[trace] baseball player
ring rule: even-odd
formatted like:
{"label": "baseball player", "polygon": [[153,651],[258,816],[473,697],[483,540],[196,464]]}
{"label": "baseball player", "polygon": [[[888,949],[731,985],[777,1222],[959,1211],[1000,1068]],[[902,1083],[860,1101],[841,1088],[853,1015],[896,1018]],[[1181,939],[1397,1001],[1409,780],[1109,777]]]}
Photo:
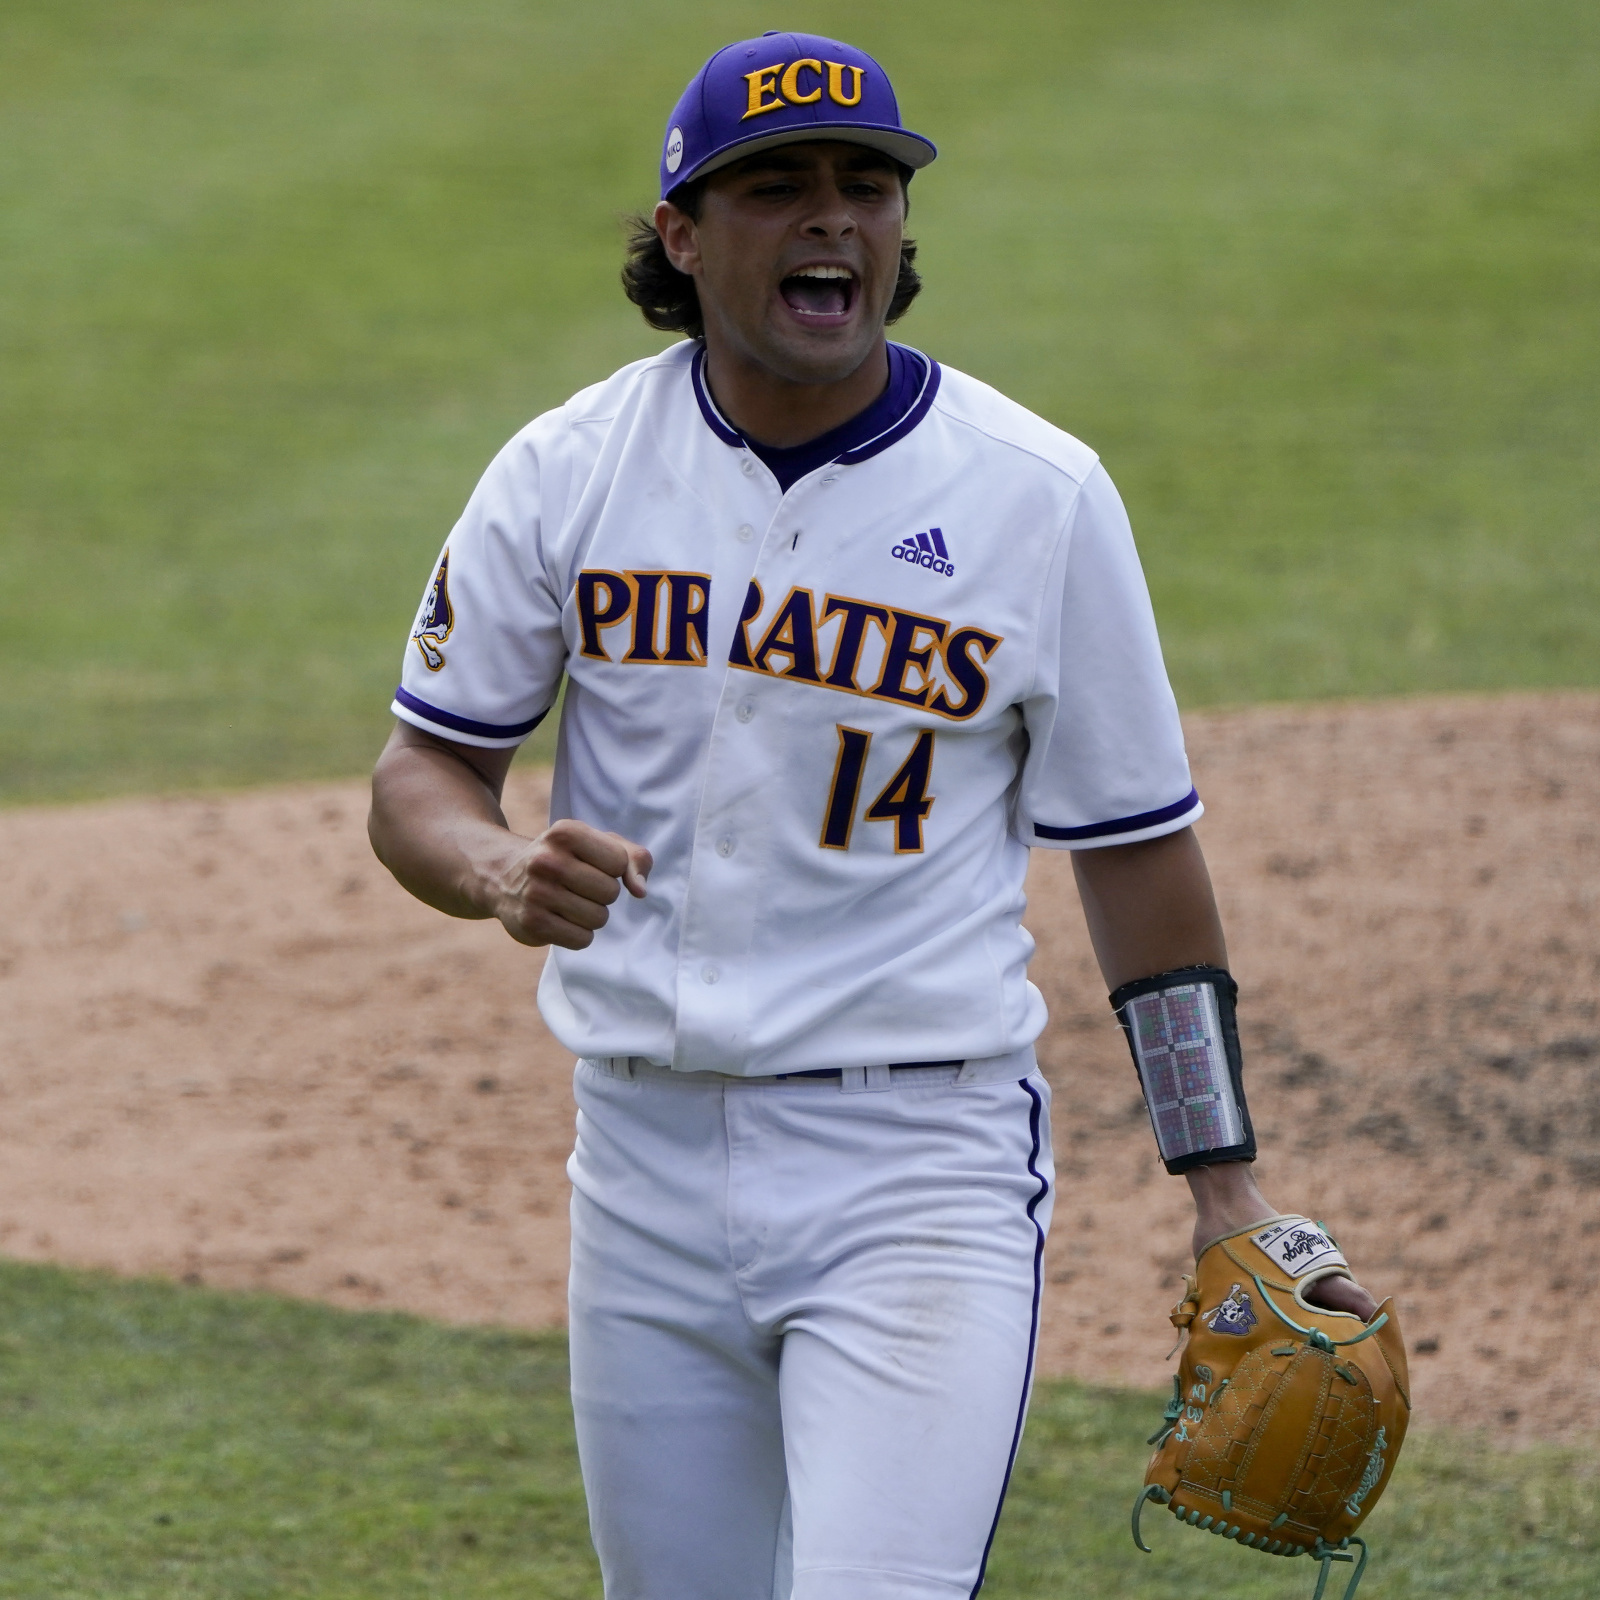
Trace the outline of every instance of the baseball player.
{"label": "baseball player", "polygon": [[[1041,1257],[1053,1199],[1048,1088],[1033,1055],[1047,1010],[1028,978],[1023,886],[1030,848],[1072,849],[1094,946],[1135,1045],[1164,1158],[1195,1190],[1198,1242],[1275,1213],[1255,1188],[1223,938],[1192,822],[1201,815],[1126,513],[1095,453],[983,384],[885,336],[919,288],[905,231],[908,184],[936,147],[903,125],[889,80],[874,59],[840,41],[784,32],[727,45],[695,75],[664,129],[655,217],[633,239],[623,281],[651,323],[686,335],[532,422],[494,459],[448,539],[419,610],[374,783],[375,850],[407,890],[453,916],[497,919],[521,943],[553,946],[538,989],[543,1017],[577,1058],[570,1296],[573,1401],[591,1524],[610,1600],[933,1600],[977,1593],[1023,1424],[1038,1329]],[[556,707],[564,680],[549,829],[533,839],[509,831],[498,800],[513,751]],[[1345,1279],[1317,1286],[1363,1317],[1371,1299]]]}

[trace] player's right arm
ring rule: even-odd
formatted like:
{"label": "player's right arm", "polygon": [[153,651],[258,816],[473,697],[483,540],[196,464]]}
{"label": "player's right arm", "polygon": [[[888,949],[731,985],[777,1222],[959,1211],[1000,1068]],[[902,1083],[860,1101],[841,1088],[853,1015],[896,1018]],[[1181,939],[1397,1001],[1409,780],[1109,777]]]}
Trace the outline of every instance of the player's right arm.
{"label": "player's right arm", "polygon": [[587,947],[623,888],[643,899],[652,856],[641,846],[573,819],[559,820],[533,839],[511,831],[499,802],[515,749],[461,745],[398,721],[374,771],[369,834],[376,855],[408,892],[446,914],[471,919],[497,918],[512,937],[529,946]]}

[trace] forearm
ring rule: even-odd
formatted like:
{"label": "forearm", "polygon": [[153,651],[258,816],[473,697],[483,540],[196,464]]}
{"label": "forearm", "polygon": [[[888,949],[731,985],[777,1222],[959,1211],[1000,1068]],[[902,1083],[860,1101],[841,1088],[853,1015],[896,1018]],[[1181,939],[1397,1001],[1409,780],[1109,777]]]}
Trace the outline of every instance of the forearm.
{"label": "forearm", "polygon": [[[1139,844],[1074,853],[1074,868],[1090,936],[1108,991],[1125,983],[1190,966],[1227,967],[1227,948],[1209,876],[1198,841],[1190,829]],[[1197,1209],[1196,1249],[1211,1238],[1275,1214],[1258,1190],[1250,1163],[1235,1160],[1185,1173]]]}
{"label": "forearm", "polygon": [[531,946],[588,947],[623,889],[636,898],[645,898],[652,857],[643,846],[574,819],[558,819],[532,840],[508,828],[499,800],[514,751],[448,744],[403,723],[396,727],[375,769],[368,833],[377,856],[409,893],[447,914],[470,919],[497,918],[514,939]]}
{"label": "forearm", "polygon": [[1226,943],[1203,853],[1191,828],[1176,833],[1136,844],[1073,852],[1074,871],[1091,941],[1109,992],[1130,981],[1196,964],[1227,968]]}
{"label": "forearm", "polygon": [[497,915],[498,883],[507,863],[526,842],[510,832],[499,800],[504,768],[500,752],[489,752],[483,771],[452,750],[412,730],[396,731],[379,759],[373,777],[369,835],[376,855],[410,894],[445,913],[461,918],[484,919]]}

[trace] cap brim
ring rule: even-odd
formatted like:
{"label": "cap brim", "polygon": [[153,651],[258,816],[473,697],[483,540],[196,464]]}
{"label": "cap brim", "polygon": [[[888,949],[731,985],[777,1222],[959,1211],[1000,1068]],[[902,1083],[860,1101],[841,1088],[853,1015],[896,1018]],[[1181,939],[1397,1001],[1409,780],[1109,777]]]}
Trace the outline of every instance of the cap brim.
{"label": "cap brim", "polygon": [[882,152],[901,164],[916,169],[924,168],[936,158],[937,150],[932,141],[903,129],[869,124],[830,123],[789,128],[768,134],[755,134],[725,146],[709,155],[691,170],[675,180],[673,188],[710,174],[750,155],[788,144],[825,142],[859,144]]}

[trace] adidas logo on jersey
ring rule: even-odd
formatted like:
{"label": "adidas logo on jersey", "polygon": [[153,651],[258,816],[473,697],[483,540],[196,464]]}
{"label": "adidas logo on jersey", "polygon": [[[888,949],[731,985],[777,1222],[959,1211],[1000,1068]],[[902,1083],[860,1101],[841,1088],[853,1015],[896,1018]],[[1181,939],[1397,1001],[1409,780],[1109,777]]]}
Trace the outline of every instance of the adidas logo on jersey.
{"label": "adidas logo on jersey", "polygon": [[894,546],[890,553],[894,557],[945,576],[953,576],[955,571],[941,529],[934,527]]}

